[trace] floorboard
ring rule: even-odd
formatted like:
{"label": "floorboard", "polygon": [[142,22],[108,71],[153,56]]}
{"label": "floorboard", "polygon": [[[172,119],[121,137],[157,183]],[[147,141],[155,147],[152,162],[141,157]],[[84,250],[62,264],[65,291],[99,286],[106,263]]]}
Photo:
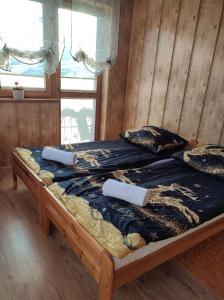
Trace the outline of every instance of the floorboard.
{"label": "floorboard", "polygon": [[[92,277],[91,277],[67,244],[56,230],[51,237],[46,237],[41,231],[38,222],[38,216],[35,201],[30,193],[20,181],[17,192],[12,188],[11,171],[8,167],[0,170],[0,300],[16,300],[20,299],[45,300],[92,300],[97,299],[97,285]],[[175,261],[171,261],[144,275],[131,283],[124,286],[115,292],[114,300],[141,300],[151,299],[155,300],[168,299],[194,300],[195,299],[212,300],[220,299],[213,290],[187,272],[180,264]]]}

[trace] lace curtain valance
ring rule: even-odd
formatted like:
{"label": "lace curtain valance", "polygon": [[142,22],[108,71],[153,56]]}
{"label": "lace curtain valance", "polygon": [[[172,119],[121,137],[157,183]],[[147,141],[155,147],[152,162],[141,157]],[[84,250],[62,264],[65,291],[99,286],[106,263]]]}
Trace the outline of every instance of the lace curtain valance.
{"label": "lace curtain valance", "polygon": [[116,61],[118,46],[119,26],[120,4],[120,0],[72,0],[72,12],[86,13],[96,18],[97,25],[96,40],[96,49],[95,54],[91,53],[91,49],[88,48],[88,39],[79,38],[78,41],[75,37],[79,35],[74,33],[79,29],[75,20],[75,14],[71,20],[71,27],[72,31],[71,38],[71,53],[74,60],[78,61],[82,61],[86,66],[94,72],[101,72],[102,70],[112,66]]}
{"label": "lace curtain valance", "polygon": [[9,48],[5,44],[2,49],[1,51],[0,49],[0,68],[4,70],[5,71],[10,71],[10,58],[13,58],[22,64],[26,64],[31,65],[38,64],[42,62],[45,62],[45,72],[48,74],[54,74],[58,63],[55,59],[55,53],[52,46],[52,48],[43,48],[39,50],[35,51],[27,51],[18,50],[13,48]]}
{"label": "lace curtain valance", "polygon": [[[50,74],[55,73],[63,51],[66,46],[70,48],[70,54],[73,59],[79,63],[83,63],[90,72],[97,73],[113,65],[116,60],[118,44],[119,24],[120,0],[40,0],[33,1],[42,4],[43,40],[32,43],[41,47],[33,49],[28,46],[24,49],[23,45],[14,44],[13,34],[18,34],[15,30],[14,33],[5,34],[4,28],[0,28],[0,66],[3,70],[10,71],[10,62],[11,58],[22,64],[33,64],[44,63],[45,73]],[[84,34],[84,36],[80,35],[78,18],[86,15],[93,17],[96,23],[96,46],[94,51],[90,49],[88,43],[90,36]],[[70,19],[68,31],[70,30],[71,34],[69,40],[67,34],[63,39],[63,45],[59,45],[59,29],[58,10],[62,8],[70,11]],[[92,26],[90,22],[86,22],[85,27]],[[35,28],[33,28],[33,39],[35,39]],[[24,1],[30,2],[32,0],[17,0]],[[29,41],[26,41],[25,45],[29,45]],[[20,39],[24,42],[24,36]]]}
{"label": "lace curtain valance", "polygon": [[[13,4],[15,9],[19,8],[24,11],[21,14],[21,24],[19,24],[20,30],[17,30],[16,24],[18,20],[14,24],[13,21],[9,27],[8,23],[8,19],[6,19],[7,25],[5,27],[3,22],[1,22],[0,33],[0,68],[6,71],[11,71],[11,64],[16,61],[16,65],[21,64],[34,65],[42,63],[44,64],[44,69],[47,74],[51,74],[55,73],[59,63],[58,42],[57,37],[58,33],[57,22],[57,12],[59,7],[63,6],[63,0],[17,0],[16,2],[5,0],[1,1],[1,7],[6,13]],[[3,18],[9,18],[9,16],[3,16]],[[26,14],[26,18],[24,20],[24,14]],[[23,9],[27,8],[27,12]],[[24,31],[20,29],[24,27]],[[30,30],[27,29],[28,26]]]}

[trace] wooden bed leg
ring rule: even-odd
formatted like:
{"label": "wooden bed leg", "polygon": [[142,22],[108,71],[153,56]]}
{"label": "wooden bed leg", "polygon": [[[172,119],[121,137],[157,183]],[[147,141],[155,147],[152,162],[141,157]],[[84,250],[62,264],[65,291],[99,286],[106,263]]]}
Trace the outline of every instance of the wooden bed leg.
{"label": "wooden bed leg", "polygon": [[17,189],[17,176],[15,172],[13,171],[12,170],[13,174],[12,172],[13,182],[13,188],[16,189]]}
{"label": "wooden bed leg", "polygon": [[46,200],[44,196],[43,192],[41,192],[41,197],[39,205],[39,211],[40,217],[39,215],[40,220],[40,224],[41,228],[43,231],[47,236],[50,235],[50,221],[47,215],[46,202]]}
{"label": "wooden bed leg", "polygon": [[114,264],[111,256],[105,251],[103,251],[101,255],[101,268],[99,286],[99,300],[112,300],[113,296],[114,286]]}

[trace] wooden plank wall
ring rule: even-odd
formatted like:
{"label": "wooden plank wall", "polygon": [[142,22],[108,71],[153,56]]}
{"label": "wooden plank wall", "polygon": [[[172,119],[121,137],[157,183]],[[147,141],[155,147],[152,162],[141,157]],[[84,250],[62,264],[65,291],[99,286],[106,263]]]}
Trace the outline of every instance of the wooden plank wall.
{"label": "wooden plank wall", "polygon": [[201,143],[224,143],[224,31],[223,0],[134,0],[131,41],[123,123],[123,129],[134,128],[148,124],[160,126],[171,130],[189,139],[197,139]]}
{"label": "wooden plank wall", "polygon": [[25,146],[29,145],[36,146],[60,144],[60,100],[16,100],[5,100],[1,99],[0,104],[0,167],[10,165],[11,151],[18,146]]}
{"label": "wooden plank wall", "polygon": [[133,8],[133,4],[134,0],[121,0],[120,17],[119,35],[118,48],[118,54],[116,63],[111,70],[104,72],[103,76],[102,85],[101,105],[100,132],[100,139],[114,139],[118,138],[118,134],[122,131],[122,125],[124,106],[124,102],[126,90],[127,75],[130,45],[131,29]]}

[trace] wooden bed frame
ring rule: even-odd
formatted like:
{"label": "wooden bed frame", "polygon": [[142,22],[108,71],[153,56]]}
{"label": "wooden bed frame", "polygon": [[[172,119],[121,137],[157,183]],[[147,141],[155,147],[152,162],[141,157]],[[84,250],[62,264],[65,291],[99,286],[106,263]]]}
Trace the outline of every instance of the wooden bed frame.
{"label": "wooden bed frame", "polygon": [[42,196],[42,192],[41,192],[44,185],[43,181],[39,178],[35,172],[31,170],[15,151],[12,152],[11,160],[12,166],[13,184],[14,188],[17,188],[17,177],[19,177],[28,188],[33,195],[36,200],[38,205],[39,217],[39,221],[42,227],[42,202],[41,198]]}
{"label": "wooden bed frame", "polygon": [[172,241],[159,249],[118,269],[115,269],[114,260],[107,250],[106,250],[85,230],[67,210],[56,197],[48,188],[44,187],[42,189],[42,199],[45,207],[41,211],[45,214],[42,216],[43,224],[42,222],[44,232],[48,235],[50,234],[49,227],[51,221],[63,235],[74,251],[79,257],[83,263],[93,276],[99,285],[99,300],[111,300],[113,297],[113,292],[115,288],[118,288],[170,259],[203,241],[221,231],[224,230],[224,217],[221,218],[201,228],[177,240]]}
{"label": "wooden bed frame", "polygon": [[221,231],[224,230],[224,217],[221,218],[194,231],[190,234],[173,241],[141,258],[134,261],[116,270],[114,261],[110,253],[101,246],[76,220],[59,201],[56,197],[43,183],[38,177],[14,151],[12,155],[13,179],[14,187],[17,188],[17,177],[19,177],[33,194],[38,203],[39,209],[41,227],[46,234],[50,235],[50,223],[53,223],[56,227],[63,235],[74,251],[79,257],[85,266],[93,276],[99,285],[99,300],[112,300],[114,288],[118,288],[170,259]]}

